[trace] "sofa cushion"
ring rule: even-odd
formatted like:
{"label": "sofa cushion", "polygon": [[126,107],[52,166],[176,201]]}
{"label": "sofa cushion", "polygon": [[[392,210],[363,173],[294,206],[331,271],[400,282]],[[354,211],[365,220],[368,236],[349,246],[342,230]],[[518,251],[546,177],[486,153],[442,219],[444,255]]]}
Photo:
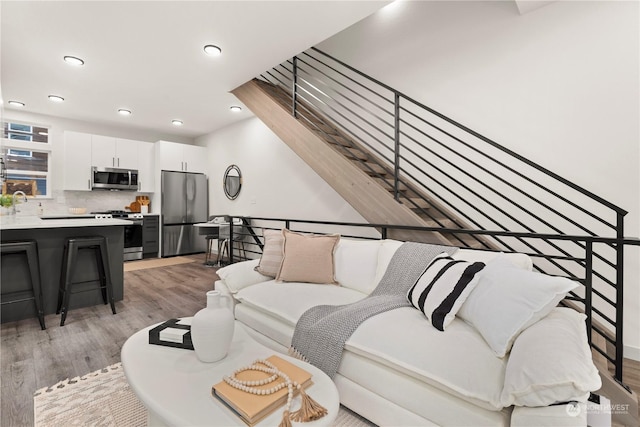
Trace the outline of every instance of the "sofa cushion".
{"label": "sofa cushion", "polygon": [[263,251],[258,266],[254,269],[261,274],[273,278],[275,278],[281,266],[283,258],[283,254],[284,236],[282,230],[271,230],[265,229],[263,233],[264,243]]}
{"label": "sofa cushion", "polygon": [[393,256],[397,250],[404,242],[391,239],[386,239],[381,241],[381,245],[378,252],[378,256],[376,270],[376,274],[374,280],[376,287],[384,275],[389,264]]}
{"label": "sofa cushion", "polygon": [[337,246],[334,254],[335,266],[335,277],[337,282],[342,286],[356,290],[365,294],[370,294],[377,285],[375,281],[378,253],[381,246],[381,240],[350,240],[341,238]]}
{"label": "sofa cushion", "polygon": [[409,290],[407,297],[414,307],[421,311],[436,329],[444,331],[454,318],[457,312],[474,288],[478,281],[479,273],[486,265],[481,262],[471,262],[456,260],[444,253],[434,258],[414,286]]}
{"label": "sofa cushion", "polygon": [[[370,318],[363,322],[346,342],[345,349],[368,358],[446,391],[487,408],[498,410],[502,409],[501,397],[507,360],[497,358],[478,332],[471,326],[459,319],[454,319],[444,333],[437,330],[424,320],[423,314],[411,307],[406,307],[389,311]],[[339,367],[339,373],[343,373]]]}
{"label": "sofa cushion", "polygon": [[515,405],[520,406],[544,406],[559,402],[576,401],[586,402],[590,392],[600,389],[601,380],[597,369],[593,363],[586,332],[585,315],[568,308],[554,308],[549,315],[534,324],[520,334],[516,340],[511,351],[505,374],[505,383],[502,395],[502,401],[505,406]]}
{"label": "sofa cushion", "polygon": [[269,313],[287,323],[294,326],[305,311],[316,305],[335,305],[348,304],[364,298],[365,294],[345,287],[296,282],[290,282],[278,283],[273,280],[244,288],[236,294],[235,298],[243,304],[247,304],[259,310]]}
{"label": "sofa cushion", "polygon": [[458,312],[458,316],[473,325],[485,339],[498,357],[503,357],[509,352],[514,341],[521,332],[548,314],[566,295],[571,290],[579,285],[566,278],[550,276],[520,269],[501,256],[487,264],[480,276],[478,283]]}
{"label": "sofa cushion", "polygon": [[484,262],[485,264],[499,257],[507,260],[516,266],[525,270],[532,271],[533,267],[533,263],[531,258],[528,255],[520,253],[508,253],[492,251],[461,248],[452,255],[453,259],[477,262]]}
{"label": "sofa cushion", "polygon": [[235,293],[247,286],[270,280],[272,279],[256,271],[259,261],[256,259],[231,264],[217,270],[216,273],[228,288],[230,293]]}
{"label": "sofa cushion", "polygon": [[334,253],[336,246],[340,239],[340,235],[327,235],[305,234],[289,231],[283,230],[284,239],[283,260],[279,271],[276,277],[276,281],[300,282],[324,284],[336,284],[335,276]]}

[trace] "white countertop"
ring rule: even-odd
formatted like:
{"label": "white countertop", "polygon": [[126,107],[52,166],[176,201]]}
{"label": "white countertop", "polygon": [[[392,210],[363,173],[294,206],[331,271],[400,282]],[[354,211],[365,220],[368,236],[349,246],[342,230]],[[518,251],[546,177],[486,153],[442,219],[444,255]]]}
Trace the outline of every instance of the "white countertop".
{"label": "white countertop", "polygon": [[0,216],[0,229],[5,230],[30,229],[62,228],[83,227],[117,226],[122,225],[129,225],[131,221],[120,219],[102,219],[86,218],[82,217],[70,219],[44,219],[37,216],[26,216],[18,215],[6,215]]}

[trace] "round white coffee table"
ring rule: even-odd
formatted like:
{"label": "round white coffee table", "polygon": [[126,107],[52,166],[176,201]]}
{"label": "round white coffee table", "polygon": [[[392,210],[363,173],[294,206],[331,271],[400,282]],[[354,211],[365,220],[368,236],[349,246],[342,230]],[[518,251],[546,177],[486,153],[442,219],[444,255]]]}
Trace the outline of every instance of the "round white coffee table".
{"label": "round white coffee table", "polygon": [[[126,377],[133,391],[149,412],[148,426],[247,426],[244,422],[221,402],[211,394],[211,387],[222,380],[223,376],[259,358],[265,358],[275,354],[301,367],[311,373],[313,383],[307,390],[309,395],[328,410],[328,415],[318,420],[310,422],[292,424],[308,427],[329,426],[335,420],[339,409],[339,397],[337,389],[329,377],[316,367],[296,359],[278,353],[258,343],[249,336],[241,323],[236,322],[233,339],[228,355],[220,361],[212,363],[203,363],[198,360],[194,351],[157,345],[149,344],[149,330],[158,325],[153,325],[134,334],[124,343],[121,354],[122,363]],[[258,426],[278,426],[282,418],[282,410],[276,410],[259,423]],[[299,408],[299,397],[296,397],[292,404],[292,411]]]}

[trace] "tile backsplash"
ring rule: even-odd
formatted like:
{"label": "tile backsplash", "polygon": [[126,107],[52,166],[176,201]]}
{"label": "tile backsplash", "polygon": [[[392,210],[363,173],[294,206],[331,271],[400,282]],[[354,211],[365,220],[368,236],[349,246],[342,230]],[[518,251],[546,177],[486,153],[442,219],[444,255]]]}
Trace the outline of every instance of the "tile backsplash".
{"label": "tile backsplash", "polygon": [[[69,208],[87,208],[87,213],[94,212],[112,210],[125,210],[125,206],[129,206],[135,200],[137,196],[145,193],[122,191],[53,191],[52,199],[29,199],[27,203],[21,203],[17,206],[21,215],[37,215],[38,209],[38,204],[41,203],[44,210],[44,215],[62,215],[69,214]],[[150,212],[156,213],[159,209],[155,210],[153,205]]]}

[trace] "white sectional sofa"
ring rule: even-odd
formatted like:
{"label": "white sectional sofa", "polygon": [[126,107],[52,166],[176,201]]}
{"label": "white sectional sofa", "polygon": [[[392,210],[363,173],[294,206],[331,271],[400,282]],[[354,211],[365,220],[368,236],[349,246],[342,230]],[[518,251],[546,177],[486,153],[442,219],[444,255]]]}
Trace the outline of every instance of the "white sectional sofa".
{"label": "white sectional sofa", "polygon": [[[396,426],[571,426],[586,425],[586,397],[600,387],[600,379],[593,363],[587,342],[583,315],[567,308],[552,308],[549,314],[536,314],[516,337],[511,352],[500,358],[489,344],[493,332],[456,317],[445,331],[438,330],[415,307],[404,307],[379,314],[364,321],[348,340],[334,381],[339,391],[342,404],[379,425]],[[215,288],[233,295],[235,318],[244,324],[255,339],[279,352],[287,353],[297,321],[306,310],[316,305],[336,305],[353,303],[366,297],[378,284],[395,252],[402,243],[394,240],[374,240],[358,241],[341,239],[333,252],[336,284],[278,282],[253,270],[260,260],[240,262],[218,270],[220,279]],[[532,262],[526,255],[460,249],[451,256],[456,259],[487,262],[487,266],[505,259],[522,271],[531,274]],[[495,309],[510,302],[496,301]],[[569,403],[548,406],[558,400]],[[472,293],[481,291],[480,281]],[[555,306],[560,296],[551,303]]]}

